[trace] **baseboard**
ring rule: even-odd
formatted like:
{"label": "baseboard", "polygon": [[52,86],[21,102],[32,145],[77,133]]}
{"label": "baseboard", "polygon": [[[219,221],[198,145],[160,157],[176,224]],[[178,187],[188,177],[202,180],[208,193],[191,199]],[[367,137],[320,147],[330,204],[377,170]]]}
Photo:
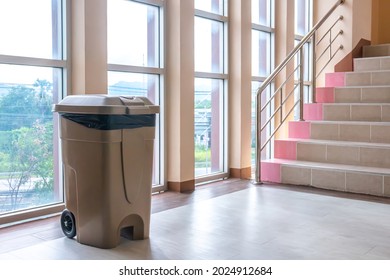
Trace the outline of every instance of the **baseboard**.
{"label": "baseboard", "polygon": [[168,182],[168,190],[176,192],[182,192],[180,193],[187,192],[191,192],[195,190],[195,180],[188,180],[190,181],[178,182]]}
{"label": "baseboard", "polygon": [[242,169],[234,168],[230,168],[230,178],[248,179],[251,179],[252,168],[251,167],[248,167],[244,168],[240,168]]}

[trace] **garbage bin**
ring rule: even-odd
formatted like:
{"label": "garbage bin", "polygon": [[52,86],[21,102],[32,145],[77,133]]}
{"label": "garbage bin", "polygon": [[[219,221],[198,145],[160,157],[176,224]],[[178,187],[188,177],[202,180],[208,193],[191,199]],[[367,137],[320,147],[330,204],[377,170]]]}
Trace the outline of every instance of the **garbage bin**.
{"label": "garbage bin", "polygon": [[138,239],[148,238],[150,226],[153,150],[155,134],[155,123],[156,115],[159,111],[159,106],[153,105],[147,98],[139,97],[96,95],[73,95],[65,98],[58,104],[54,106],[54,111],[60,113],[60,132],[64,173],[65,201],[66,207],[61,216],[61,226],[64,233],[67,237],[72,238],[76,236],[76,240],[80,243],[100,248],[113,248],[119,244],[121,235]]}

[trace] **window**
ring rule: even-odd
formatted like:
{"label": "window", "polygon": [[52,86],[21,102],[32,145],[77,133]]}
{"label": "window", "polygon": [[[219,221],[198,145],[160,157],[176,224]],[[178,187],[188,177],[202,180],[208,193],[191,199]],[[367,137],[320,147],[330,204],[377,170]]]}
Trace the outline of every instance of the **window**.
{"label": "window", "polygon": [[310,31],[311,23],[311,5],[310,0],[295,0],[295,34],[300,36],[304,36]]}
{"label": "window", "polygon": [[67,0],[41,0],[37,1],[23,0],[5,0],[0,2],[0,37],[2,38],[0,46],[0,225],[5,215],[7,216],[6,222],[15,221],[34,216],[33,211],[26,215],[27,210],[33,210],[40,211],[40,215],[58,212],[59,205],[63,203],[63,194],[61,170],[62,163],[59,157],[58,119],[52,114],[52,105],[58,102],[65,95],[67,66],[65,42],[65,15]]}
{"label": "window", "polygon": [[163,73],[163,65],[162,44],[163,36],[162,32],[163,28],[162,24],[163,8],[164,2],[156,0],[148,1],[111,0],[107,2],[108,4],[108,35],[107,43],[108,51],[108,93],[111,95],[121,95],[142,96],[146,97],[155,104],[160,105],[160,114],[157,115],[153,181],[154,190],[158,190],[163,183],[163,161],[162,136],[163,104],[163,89],[162,85]]}
{"label": "window", "polygon": [[[297,45],[308,32],[309,34],[311,27],[311,0],[295,0],[295,44]],[[311,71],[311,62],[310,64],[311,56],[311,42],[305,43],[304,50],[303,62],[304,66],[304,102],[307,103],[311,101],[310,93],[311,79],[310,75]],[[295,101],[299,100],[299,94],[300,88],[296,84],[295,91]],[[298,105],[294,112],[294,118],[299,119],[300,112],[299,111],[300,109]],[[295,58],[295,65],[297,66],[301,63],[301,59],[298,54]],[[299,69],[295,74],[295,79],[297,84],[299,77]]]}
{"label": "window", "polygon": [[195,128],[194,138],[195,144],[195,172],[196,182],[206,181],[212,179],[226,176],[227,149],[226,140],[226,133],[227,71],[226,63],[227,19],[226,15],[227,1],[219,0],[195,0],[195,95],[194,93],[195,103]]}
{"label": "window", "polygon": [[[273,23],[273,0],[252,0],[252,142],[252,165],[255,166],[256,152],[256,106],[255,108],[257,90],[270,73],[273,66],[273,36],[274,32]],[[263,125],[270,116],[273,106],[272,102],[262,114],[261,118]],[[273,123],[272,125],[272,121],[262,133],[262,143],[264,143],[270,135]],[[267,92],[262,94],[262,103],[265,104],[270,96],[270,88]],[[271,149],[265,149],[262,156],[265,158]]]}

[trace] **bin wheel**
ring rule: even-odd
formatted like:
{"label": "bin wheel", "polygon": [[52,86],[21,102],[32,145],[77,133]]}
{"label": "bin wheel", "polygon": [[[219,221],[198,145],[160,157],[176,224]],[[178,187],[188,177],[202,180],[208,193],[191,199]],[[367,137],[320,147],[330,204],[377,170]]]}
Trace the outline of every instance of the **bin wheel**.
{"label": "bin wheel", "polygon": [[62,230],[66,237],[71,238],[73,238],[76,234],[76,225],[74,215],[67,209],[63,211],[61,215],[61,226]]}

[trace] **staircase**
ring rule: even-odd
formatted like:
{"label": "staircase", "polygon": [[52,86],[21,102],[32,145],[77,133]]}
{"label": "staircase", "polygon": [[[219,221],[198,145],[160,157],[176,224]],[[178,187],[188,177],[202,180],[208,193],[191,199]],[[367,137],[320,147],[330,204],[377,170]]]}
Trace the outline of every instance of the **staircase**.
{"label": "staircase", "polygon": [[326,74],[325,87],[317,88],[316,95],[317,103],[304,105],[304,121],[293,121],[288,123],[289,139],[274,140],[274,159],[261,161],[261,181],[310,186],[326,189],[380,196],[390,197],[390,45],[366,46],[363,51],[364,57],[354,60],[354,72]]}

